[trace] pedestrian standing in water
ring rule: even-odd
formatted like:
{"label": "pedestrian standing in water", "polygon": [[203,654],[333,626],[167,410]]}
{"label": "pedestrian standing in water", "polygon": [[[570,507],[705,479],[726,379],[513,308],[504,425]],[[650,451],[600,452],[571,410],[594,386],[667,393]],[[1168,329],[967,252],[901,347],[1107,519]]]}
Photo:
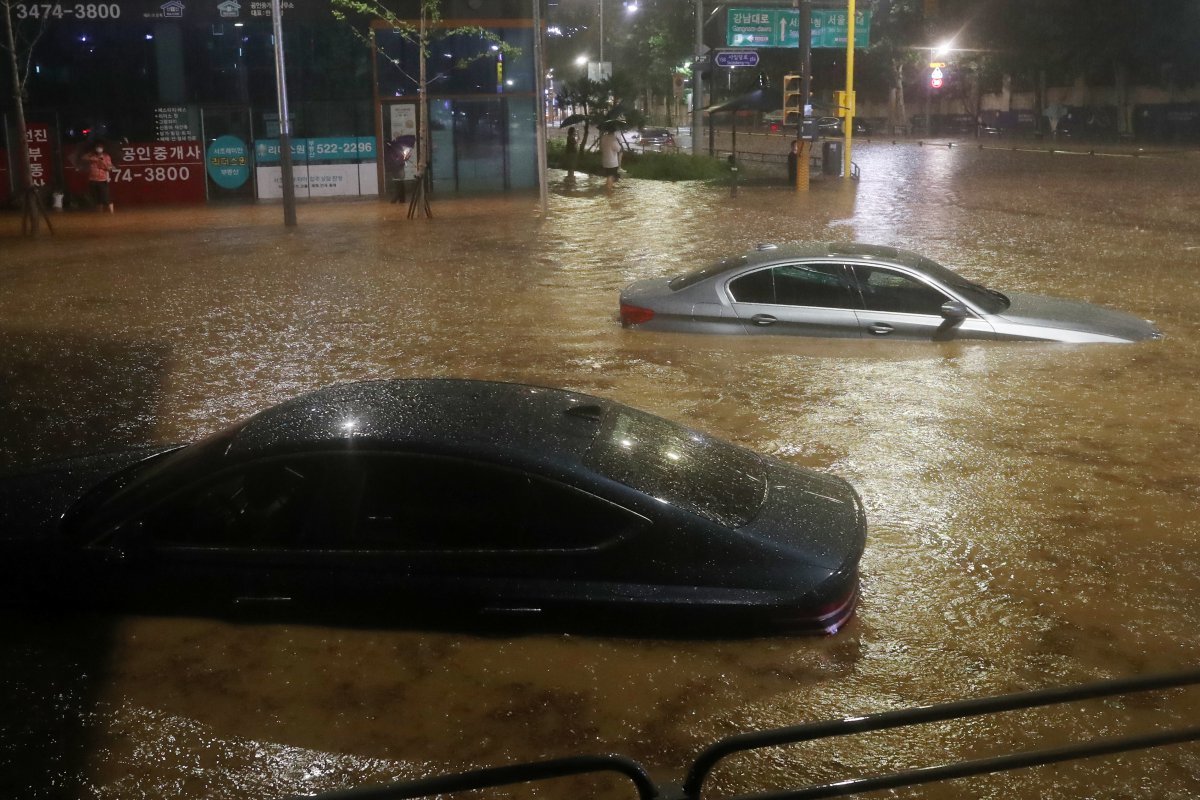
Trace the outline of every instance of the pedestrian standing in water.
{"label": "pedestrian standing in water", "polygon": [[575,177],[575,170],[578,154],[578,145],[575,127],[569,127],[566,144],[566,160],[568,172],[567,179],[573,181]]}
{"label": "pedestrian standing in water", "polygon": [[791,187],[796,187],[800,154],[800,144],[799,140],[793,140],[788,157],[788,180]]}
{"label": "pedestrian standing in water", "polygon": [[601,135],[599,146],[602,162],[602,171],[606,178],[606,190],[611,192],[618,178],[622,152],[621,144],[613,128],[609,128]]}
{"label": "pedestrian standing in water", "polygon": [[98,210],[113,213],[114,207],[110,192],[111,175],[113,168],[111,157],[104,152],[105,146],[101,143],[97,143],[91,152],[85,155],[82,159],[88,164],[89,184],[93,197],[98,205]]}

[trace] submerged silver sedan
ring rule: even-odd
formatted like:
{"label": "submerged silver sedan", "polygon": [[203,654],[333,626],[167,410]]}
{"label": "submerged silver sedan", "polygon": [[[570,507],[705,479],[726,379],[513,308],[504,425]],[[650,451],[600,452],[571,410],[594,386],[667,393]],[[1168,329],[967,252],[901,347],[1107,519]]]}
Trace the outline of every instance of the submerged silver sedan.
{"label": "submerged silver sedan", "polygon": [[1163,338],[1155,324],[1132,315],[1082,302],[1016,293],[1005,294],[966,279],[926,257],[894,248],[863,244],[823,244],[780,246],[761,243],[753,251],[677,277],[641,280],[628,285],[620,294],[620,316],[623,326],[638,329],[693,332],[923,340],[1033,340],[1074,343],[1127,342]]}

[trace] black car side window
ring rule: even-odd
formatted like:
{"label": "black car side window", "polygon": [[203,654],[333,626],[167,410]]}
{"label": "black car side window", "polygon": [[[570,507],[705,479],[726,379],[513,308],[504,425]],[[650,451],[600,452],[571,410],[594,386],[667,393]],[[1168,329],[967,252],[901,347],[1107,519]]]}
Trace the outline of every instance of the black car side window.
{"label": "black car side window", "polygon": [[589,548],[620,538],[641,523],[641,517],[592,495],[515,470],[460,459],[396,456],[378,456],[367,461],[357,521],[347,538],[325,544],[338,549],[436,551],[467,551],[555,550]]}
{"label": "black car side window", "polygon": [[857,304],[844,266],[839,264],[815,263],[787,265],[775,268],[776,302],[780,304],[828,308],[856,308]]}
{"label": "black car side window", "polygon": [[729,284],[735,302],[801,306],[810,307],[849,309],[858,308],[858,303],[844,266],[840,264],[818,263],[802,263],[779,266],[754,272],[736,279]]}
{"label": "black car side window", "polygon": [[294,546],[309,516],[322,476],[320,464],[315,459],[260,462],[227,472],[213,479],[182,490],[133,521],[153,543],[165,546],[270,548]]}
{"label": "black car side window", "polygon": [[941,306],[950,298],[919,280],[899,272],[883,268],[859,265],[855,265],[853,269],[861,291],[864,306],[867,310],[932,315],[939,315]]}
{"label": "black car side window", "polygon": [[736,303],[775,304],[775,285],[772,270],[768,268],[753,272],[730,281],[729,288]]}

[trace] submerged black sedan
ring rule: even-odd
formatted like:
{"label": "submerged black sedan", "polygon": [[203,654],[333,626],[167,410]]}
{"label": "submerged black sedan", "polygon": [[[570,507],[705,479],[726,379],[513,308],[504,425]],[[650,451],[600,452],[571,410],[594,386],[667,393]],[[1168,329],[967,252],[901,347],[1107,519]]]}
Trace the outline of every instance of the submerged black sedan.
{"label": "submerged black sedan", "polygon": [[400,625],[432,616],[496,614],[568,628],[623,627],[678,631],[693,623],[709,631],[835,631],[852,615],[858,596],[858,563],[865,544],[865,518],[857,493],[839,478],[790,466],[620,404],[582,394],[523,385],[459,380],[395,380],[342,385],[297,397],[193,445],[131,450],[68,460],[0,478],[0,544],[5,550],[6,600],[36,606],[56,600],[152,613],[231,614],[245,609]]}

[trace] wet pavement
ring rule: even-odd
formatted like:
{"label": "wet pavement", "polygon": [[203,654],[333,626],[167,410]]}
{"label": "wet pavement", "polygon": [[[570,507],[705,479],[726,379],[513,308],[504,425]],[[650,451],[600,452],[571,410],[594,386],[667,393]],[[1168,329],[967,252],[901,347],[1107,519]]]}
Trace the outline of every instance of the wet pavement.
{"label": "wet pavement", "polygon": [[[56,217],[57,236],[30,243],[15,236],[16,217],[0,217],[0,463],[9,468],[54,455],[126,443],[189,441],[297,393],[336,382],[380,377],[459,376],[551,384],[610,397],[780,457],[849,478],[863,495],[870,525],[859,616],[836,637],[692,642],[553,635],[498,636],[145,618],[11,619],[0,663],[0,797],[261,799],[579,752],[625,752],[672,780],[708,741],[739,731],[1196,665],[1200,607],[1200,331],[1194,308],[1200,293],[1200,157],[1130,158],[871,144],[855,146],[862,184],[817,183],[809,194],[755,186],[731,200],[726,189],[624,180],[610,197],[599,179],[568,186],[556,172],[546,216],[533,198],[435,201],[433,220],[406,221],[399,205],[365,202],[302,205],[298,229],[285,231],[279,207],[127,210]],[[916,249],[994,287],[1105,303],[1157,321],[1165,341],[1117,346],[744,339],[625,332],[616,321],[616,291],[632,279],[677,272],[756,241],[861,240]],[[1200,689],[776,750],[732,760],[714,776],[715,795],[841,778],[1191,722],[1200,710]],[[1182,798],[1200,795],[1200,749],[1188,745],[913,790],[902,797]],[[573,782],[546,785],[537,796],[631,796],[626,784]]]}

